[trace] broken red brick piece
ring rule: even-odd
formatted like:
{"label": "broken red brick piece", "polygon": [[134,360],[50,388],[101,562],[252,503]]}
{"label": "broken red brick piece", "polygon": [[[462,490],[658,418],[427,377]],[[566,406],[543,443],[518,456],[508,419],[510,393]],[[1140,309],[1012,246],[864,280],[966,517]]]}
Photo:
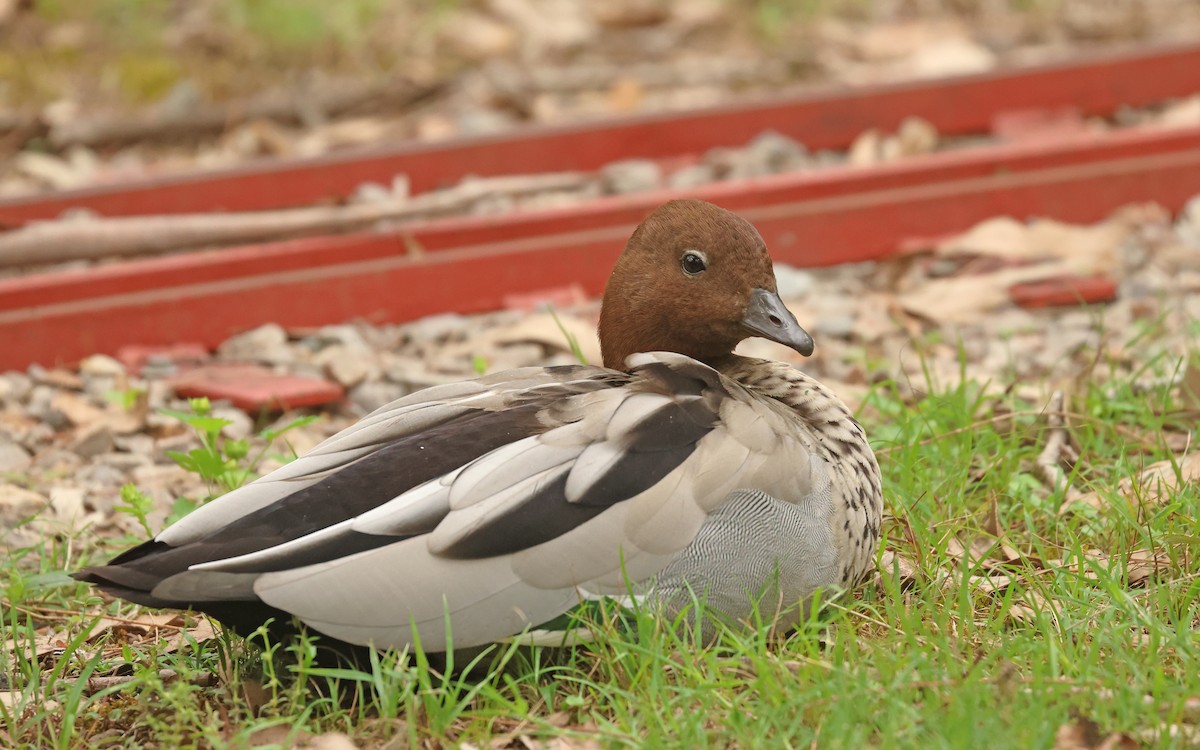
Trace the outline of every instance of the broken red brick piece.
{"label": "broken red brick piece", "polygon": [[344,395],[343,389],[336,383],[316,378],[279,374],[258,365],[232,364],[213,364],[196,368],[169,380],[176,394],[182,397],[206,397],[212,400],[225,400],[250,414],[266,411],[279,411],[294,408],[319,405],[339,401]]}
{"label": "broken red brick piece", "polygon": [[127,372],[140,373],[151,358],[158,358],[169,362],[177,366],[185,366],[199,364],[208,359],[209,351],[204,345],[192,342],[183,342],[164,346],[128,345],[120,348],[115,356],[126,368]]}
{"label": "broken red brick piece", "polygon": [[997,113],[992,119],[991,129],[994,136],[1002,140],[1012,142],[1024,142],[1063,139],[1078,135],[1087,131],[1087,125],[1079,110],[1073,107],[1060,107],[1058,108],[1017,110]]}
{"label": "broken red brick piece", "polygon": [[1009,287],[1009,294],[1014,303],[1023,308],[1035,308],[1103,303],[1113,301],[1117,296],[1117,283],[1103,273],[1089,276],[1062,276],[1015,284]]}
{"label": "broken red brick piece", "polygon": [[580,304],[587,301],[587,294],[580,285],[575,284],[539,290],[532,292],[504,295],[502,302],[506,309],[525,311],[532,311],[544,309],[547,305],[560,309]]}

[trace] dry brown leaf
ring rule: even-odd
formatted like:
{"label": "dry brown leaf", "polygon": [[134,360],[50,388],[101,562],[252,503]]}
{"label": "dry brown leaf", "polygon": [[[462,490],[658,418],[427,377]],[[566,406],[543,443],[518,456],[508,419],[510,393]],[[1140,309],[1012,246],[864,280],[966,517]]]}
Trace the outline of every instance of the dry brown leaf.
{"label": "dry brown leaf", "polygon": [[1003,267],[988,273],[934,279],[900,296],[900,303],[908,312],[939,322],[980,322],[988,313],[1010,304],[1009,289],[1013,285],[1057,276],[1084,275],[1117,271],[1121,243],[1131,230],[1131,222],[1122,214],[1095,225],[1080,226],[1044,219],[1024,225],[1010,218],[1002,217],[983,222],[962,235],[939,244],[936,252],[941,255],[975,255],[1034,265]]}
{"label": "dry brown leaf", "polygon": [[[1127,585],[1132,586],[1142,586],[1170,564],[1170,556],[1166,550],[1153,551],[1144,549],[1139,549],[1131,552],[1123,559],[1111,556],[1098,550],[1088,550],[1085,554],[1087,559],[1095,562],[1097,566],[1114,573],[1124,570],[1127,577]],[[1058,561],[1054,566],[1069,570],[1088,580],[1096,580],[1100,577],[1091,566],[1082,561],[1077,560],[1069,563]]]}
{"label": "dry brown leaf", "polygon": [[1163,550],[1153,551],[1140,549],[1131,552],[1126,562],[1127,583],[1130,587],[1143,585],[1157,574],[1159,570],[1169,566],[1170,556]]}
{"label": "dry brown leaf", "polygon": [[1064,724],[1056,734],[1053,750],[1139,750],[1141,745],[1130,736],[1124,733],[1114,733],[1104,736],[1095,722],[1086,718],[1080,718],[1069,724]]}
{"label": "dry brown leaf", "polygon": [[40,383],[50,385],[56,388],[80,391],[84,389],[84,382],[81,376],[76,373],[69,370],[58,368],[45,371],[35,376],[35,380]]}
{"label": "dry brown leaf", "polygon": [[[33,655],[39,659],[48,655],[64,651],[70,636],[67,632],[47,628],[38,631],[35,636],[33,644]],[[16,651],[16,639],[8,639],[5,645],[5,652],[10,654]]]}
{"label": "dry brown leaf", "polygon": [[1200,409],[1200,357],[1192,356],[1189,361],[1180,384],[1180,398],[1185,408]]}
{"label": "dry brown leaf", "polygon": [[129,640],[139,640],[156,635],[162,630],[169,629],[175,632],[184,626],[183,614],[168,612],[142,612],[135,618],[112,619],[107,617],[101,617],[89,626],[89,631],[85,640],[91,642],[104,635],[118,634]]}
{"label": "dry brown leaf", "polygon": [[286,724],[277,724],[252,731],[246,739],[246,746],[251,747],[276,746],[290,749],[304,747],[304,743],[315,737],[309,733]]}
{"label": "dry brown leaf", "polygon": [[934,252],[939,255],[975,255],[992,256],[1011,259],[1030,257],[1031,245],[1028,240],[1028,229],[1024,223],[1007,216],[1002,216],[989,219],[977,224],[962,234],[937,244]]}
{"label": "dry brown leaf", "polygon": [[498,327],[480,336],[485,341],[473,340],[465,342],[476,354],[483,343],[488,342],[498,345],[505,345],[530,342],[540,344],[554,350],[570,353],[570,345],[562,330],[564,329],[575,338],[587,362],[598,365],[602,360],[595,326],[573,315],[557,313],[558,323],[549,312],[525,316],[518,322],[508,326]]}
{"label": "dry brown leaf", "polygon": [[67,391],[60,391],[51,398],[51,407],[60,412],[74,425],[79,426],[89,425],[99,421],[103,417],[104,411],[90,403],[88,399],[78,394]]}
{"label": "dry brown leaf", "polygon": [[328,733],[308,738],[299,742],[295,746],[296,750],[358,750],[359,746],[347,735],[342,733]]}
{"label": "dry brown leaf", "polygon": [[[922,576],[917,566],[903,556],[895,553],[891,550],[885,550],[880,557],[877,576],[884,576],[895,577],[901,591],[908,590]],[[881,584],[881,579],[877,585]]]}
{"label": "dry brown leaf", "polygon": [[1013,603],[1009,610],[1008,615],[1011,619],[1024,624],[1030,624],[1036,621],[1038,614],[1048,615],[1052,622],[1057,623],[1056,610],[1052,603],[1036,591],[1027,590]]}
{"label": "dry brown leaf", "polygon": [[969,550],[957,536],[952,536],[947,540],[946,553],[956,560],[962,560],[965,555],[970,566],[981,566],[988,569],[995,568],[998,562],[993,556],[998,550],[1004,556],[1003,561],[1007,562],[1007,557],[1010,552],[1016,557],[1012,559],[1020,559],[1020,553],[1005,545],[1002,541],[990,536],[978,536],[971,540]]}
{"label": "dry brown leaf", "polygon": [[[270,699],[268,692],[260,680],[248,678],[243,678],[239,682],[243,699],[252,715],[257,715]],[[266,731],[276,727],[269,727],[261,731]],[[262,744],[271,744],[271,742],[263,742]],[[303,736],[311,736],[305,732]]]}
{"label": "dry brown leaf", "polygon": [[1062,262],[1049,263],[1005,269],[985,274],[931,280],[914,290],[902,294],[897,298],[900,304],[908,313],[939,323],[967,323],[980,322],[990,313],[1010,303],[1009,287],[1016,284],[1070,273]]}
{"label": "dry brown leaf", "polygon": [[[1117,484],[1116,494],[1123,497],[1135,507],[1149,507],[1161,503],[1184,484],[1200,481],[1200,452],[1195,452],[1170,460],[1159,461],[1147,467],[1135,478],[1126,477]],[[1088,492],[1062,504],[1059,514],[1064,514],[1079,506],[1088,506],[1100,510],[1107,506],[1108,500],[1096,492]]]}
{"label": "dry brown leaf", "polygon": [[561,736],[552,738],[542,743],[532,745],[539,750],[601,750],[602,746],[598,740],[591,738],[560,737]]}
{"label": "dry brown leaf", "polygon": [[1010,217],[996,217],[979,223],[963,234],[940,243],[936,249],[936,254],[954,256],[961,255],[994,257],[1009,261],[1061,260],[1070,264],[1072,272],[1080,274],[1113,271],[1117,265],[1117,254],[1121,243],[1130,230],[1129,222],[1118,216],[1106,221],[1091,225],[1074,225],[1047,219],[1040,219],[1024,224]]}

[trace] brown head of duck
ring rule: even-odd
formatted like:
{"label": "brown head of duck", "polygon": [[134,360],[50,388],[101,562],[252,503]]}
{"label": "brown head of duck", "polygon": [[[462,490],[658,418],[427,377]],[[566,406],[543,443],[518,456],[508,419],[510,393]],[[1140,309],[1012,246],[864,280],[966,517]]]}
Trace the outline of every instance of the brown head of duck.
{"label": "brown head of duck", "polygon": [[779,298],[771,259],[761,235],[750,222],[725,209],[700,200],[674,200],[653,211],[633,233],[614,268],[604,294],[599,325],[599,335],[605,367],[624,371],[626,357],[639,352],[668,351],[686,355],[714,367],[731,358],[733,349],[746,337],[759,336],[785,345],[808,357],[813,352],[814,342]]}

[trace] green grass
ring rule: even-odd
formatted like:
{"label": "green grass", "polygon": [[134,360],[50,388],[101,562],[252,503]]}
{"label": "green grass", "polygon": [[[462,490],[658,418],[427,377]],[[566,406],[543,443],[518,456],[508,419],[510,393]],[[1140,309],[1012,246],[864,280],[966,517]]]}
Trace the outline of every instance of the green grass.
{"label": "green grass", "polygon": [[[1196,414],[1176,404],[1177,390],[1166,385],[1146,391],[1101,362],[1066,401],[1067,427],[1080,460],[1069,470],[1077,488],[1097,491],[1104,504],[1060,516],[1061,495],[1037,476],[1036,461],[1049,435],[1043,405],[973,383],[934,389],[913,403],[910,390],[886,382],[873,389],[861,412],[882,463],[890,515],[885,527],[886,559],[912,564],[911,575],[886,571],[791,634],[726,632],[712,645],[700,645],[642,613],[624,627],[601,623],[597,643],[572,653],[504,648],[482,658],[474,675],[445,676],[423,666],[422,656],[388,654],[359,671],[316,667],[307,640],[260,656],[229,636],[189,643],[185,622],[138,630],[145,613],[127,605],[103,602],[85,586],[65,585],[62,571],[111,554],[130,540],[103,540],[86,530],[50,539],[39,548],[12,551],[0,565],[4,636],[15,643],[3,667],[10,704],[0,708],[0,747],[241,747],[329,732],[345,732],[365,747],[504,745],[509,737],[562,738],[581,747],[1049,748],[1062,725],[1085,718],[1107,732],[1126,732],[1145,747],[1182,747],[1168,732],[1197,732],[1200,689],[1200,529],[1197,525],[1200,492],[1193,480],[1145,507],[1116,491],[1119,481],[1172,454],[1167,443],[1195,433]],[[1144,366],[1144,373],[1173,373],[1175,364],[1162,357]],[[35,646],[57,639],[57,649],[35,658]],[[1149,576],[1137,560],[1158,555]]]}

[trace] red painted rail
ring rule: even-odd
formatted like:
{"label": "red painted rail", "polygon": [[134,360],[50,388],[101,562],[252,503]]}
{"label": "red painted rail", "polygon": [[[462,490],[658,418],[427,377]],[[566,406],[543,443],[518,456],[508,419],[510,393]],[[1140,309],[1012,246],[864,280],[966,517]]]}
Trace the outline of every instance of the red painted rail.
{"label": "red painted rail", "polygon": [[[575,283],[598,294],[628,233],[655,204],[684,194],[663,191],[595,201],[570,208],[483,218],[459,218],[408,224],[399,234],[365,233],[298,240],[124,262],[76,272],[47,273],[0,281],[0,368],[71,362],[93,352],[112,352],[125,344],[165,344],[184,339],[212,346],[234,333],[270,320],[300,328],[359,318],[378,322],[405,320],[441,311],[478,312],[501,306],[505,297]],[[267,208],[341,197],[359,183],[406,171],[418,190],[471,173],[486,174],[593,168],[614,159],[636,156],[674,158],[716,146],[740,144],[769,127],[817,147],[844,146],[865,127],[892,127],[908,114],[922,114],[946,134],[982,131],[1004,112],[1070,105],[1090,115],[1200,91],[1200,45],[1133,53],[1021,71],[802,96],[769,103],[551,129],[531,129],[509,135],[288,163],[0,203],[0,223],[52,216],[68,206],[86,206],[107,214]],[[910,238],[950,234],[992,215],[1045,215],[1068,221],[1094,221],[1127,202],[1153,200],[1175,210],[1200,190],[1200,128],[1081,134],[1074,139],[949,151],[867,169],[839,168],[706,186],[686,192],[737,210],[758,225],[777,259],[797,265],[822,265],[882,257]]]}
{"label": "red painted rail", "polygon": [[[400,255],[249,275],[0,312],[0,368],[22,366],[30,362],[69,362],[93,351],[112,351],[125,343],[165,344],[185,337],[211,346],[251,324],[272,320],[287,326],[313,326],[357,317],[376,322],[405,320],[440,311],[477,312],[500,307],[504,295],[579,282],[590,293],[599,293],[632,225],[628,221],[599,229],[448,249],[414,258]],[[1002,173],[739,209],[759,227],[777,260],[802,265],[821,255],[845,261],[876,259],[894,249],[899,238],[938,235],[961,230],[989,216],[1042,214],[1070,221],[1095,221],[1119,205],[1150,198],[1175,209],[1200,190],[1200,149],[1020,172]],[[372,243],[394,243],[388,238],[359,237],[343,240],[370,249]]]}
{"label": "red painted rail", "polygon": [[[739,211],[767,205],[813,200],[1005,173],[1019,173],[1157,154],[1200,151],[1200,127],[1165,130],[1127,130],[1108,135],[1095,134],[1067,143],[1039,143],[945,152],[868,169],[831,168],[816,172],[788,174],[746,181],[718,183],[683,192],[658,192],[598,200],[569,209],[511,214],[495,217],[446,219],[408,225],[401,235],[369,233],[287,241],[131,261],[91,269],[0,280],[0,311],[242,277],[395,257],[406,254],[414,242],[425,252],[435,253],[467,246],[506,241],[530,242],[538,237],[612,227],[632,228],[653,208],[669,198],[685,195],[707,199]],[[845,262],[838,248],[812,248],[802,265],[817,266]]]}
{"label": "red painted rail", "polygon": [[921,115],[946,135],[985,132],[998,114],[1015,110],[1071,106],[1085,115],[1108,114],[1120,106],[1140,106],[1200,91],[1200,46],[1195,44],[1083,58],[1039,67],[1003,70],[979,75],[848,89],[829,89],[747,104],[556,127],[530,128],[500,135],[343,153],[311,160],[251,164],[241,169],[194,174],[0,201],[0,226],[56,216],[70,207],[85,207],[105,215],[163,214],[225,210],[259,210],[341,199],[366,181],[388,182],[398,173],[407,174],[416,192],[455,182],[466,174],[493,175],[568,170],[591,170],[614,160],[633,157],[664,158],[702,152],[713,147],[744,143],[767,128],[794,137],[813,149],[846,147],[860,132],[871,127],[894,128],[905,116]]}

